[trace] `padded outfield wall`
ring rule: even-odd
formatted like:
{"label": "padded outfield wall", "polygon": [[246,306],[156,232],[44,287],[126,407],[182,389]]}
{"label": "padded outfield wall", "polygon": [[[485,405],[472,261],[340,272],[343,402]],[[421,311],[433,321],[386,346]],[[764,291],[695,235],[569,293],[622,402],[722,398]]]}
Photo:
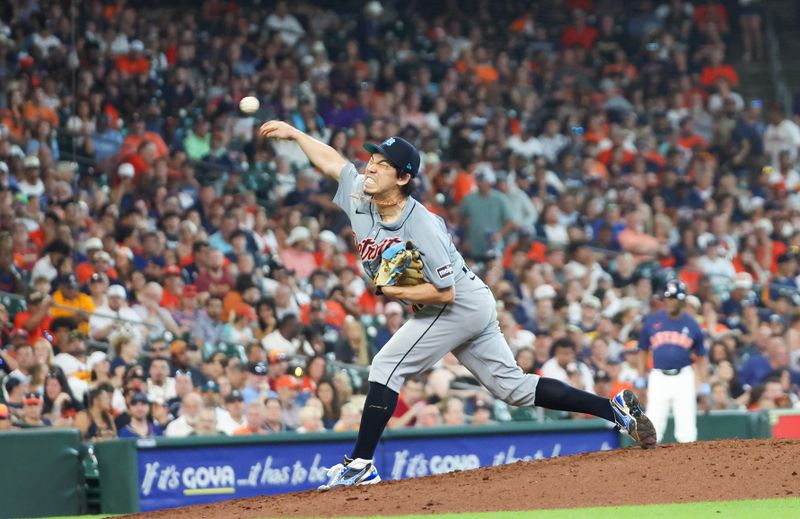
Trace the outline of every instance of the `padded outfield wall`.
{"label": "padded outfield wall", "polygon": [[[312,489],[325,481],[324,468],[340,462],[355,441],[355,433],[324,433],[310,434],[285,433],[252,437],[197,437],[181,439],[112,440],[97,443],[94,447],[99,477],[100,506],[102,513],[128,513],[219,501],[228,499]],[[592,419],[579,421],[523,422],[481,427],[388,430],[376,453],[376,462],[384,479],[400,479],[548,457],[629,446],[627,437],[620,437],[605,421]],[[80,514],[87,508],[84,474],[85,449],[81,449],[77,430],[38,430],[0,434],[0,459],[4,461],[0,474],[0,500],[3,504],[1,517],[37,517]],[[698,416],[699,439],[746,438],[771,437],[770,420],[768,414],[731,411]],[[673,442],[670,425],[665,439]]]}

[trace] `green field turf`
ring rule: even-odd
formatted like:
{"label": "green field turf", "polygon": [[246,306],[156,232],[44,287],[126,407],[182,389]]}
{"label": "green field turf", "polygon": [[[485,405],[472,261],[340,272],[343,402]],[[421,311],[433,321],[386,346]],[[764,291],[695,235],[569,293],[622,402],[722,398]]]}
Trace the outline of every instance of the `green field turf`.
{"label": "green field turf", "polygon": [[[392,516],[392,519],[460,519],[464,518],[489,519],[510,519],[514,518],[535,519],[618,519],[622,517],[645,517],[649,519],[705,518],[748,519],[759,517],[774,519],[795,519],[800,517],[800,498],[788,499],[751,500],[673,504],[583,508],[505,512],[494,512],[467,514],[451,514]],[[374,516],[365,519],[384,519],[388,516]]]}
{"label": "green field turf", "polygon": [[[374,516],[360,519],[385,519],[389,517],[393,519],[461,519],[465,518],[486,519],[576,519],[580,518],[599,519],[619,519],[619,517],[645,517],[649,519],[707,518],[748,519],[759,517],[774,519],[794,519],[800,517],[800,498],[788,499],[749,500],[693,503],[583,508],[503,512],[493,512],[465,514],[412,515],[400,516]],[[101,515],[63,517],[50,519],[98,519],[108,516]]]}

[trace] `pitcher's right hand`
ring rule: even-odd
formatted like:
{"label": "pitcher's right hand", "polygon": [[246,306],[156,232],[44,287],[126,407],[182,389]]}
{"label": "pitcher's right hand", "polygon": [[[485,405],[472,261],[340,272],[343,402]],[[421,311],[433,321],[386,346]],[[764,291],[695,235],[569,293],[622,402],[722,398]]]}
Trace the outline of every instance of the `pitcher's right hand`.
{"label": "pitcher's right hand", "polygon": [[263,137],[275,139],[292,140],[294,139],[297,131],[297,129],[285,122],[277,120],[273,120],[265,123],[260,127],[259,134]]}

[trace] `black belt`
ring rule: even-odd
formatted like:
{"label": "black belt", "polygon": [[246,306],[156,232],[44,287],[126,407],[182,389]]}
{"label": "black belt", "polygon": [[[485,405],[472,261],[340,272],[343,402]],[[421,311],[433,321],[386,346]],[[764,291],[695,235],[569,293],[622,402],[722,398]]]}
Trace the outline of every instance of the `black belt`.
{"label": "black belt", "polygon": [[677,368],[675,369],[662,369],[658,371],[660,371],[665,375],[670,376],[674,376],[679,374],[682,368]]}

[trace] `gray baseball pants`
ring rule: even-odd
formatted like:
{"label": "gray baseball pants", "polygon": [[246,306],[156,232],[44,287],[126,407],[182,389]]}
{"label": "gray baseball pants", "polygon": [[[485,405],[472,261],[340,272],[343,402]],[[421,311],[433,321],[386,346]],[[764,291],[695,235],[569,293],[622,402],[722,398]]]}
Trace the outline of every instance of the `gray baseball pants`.
{"label": "gray baseball pants", "polygon": [[464,278],[457,283],[455,302],[446,306],[430,305],[425,307],[405,323],[391,338],[374,358],[370,370],[369,381],[383,384],[398,393],[406,377],[421,373],[429,369],[450,350],[494,396],[514,406],[533,406],[539,376],[530,374],[525,374],[516,363],[510,348],[500,330],[496,312],[496,303],[488,287],[477,279],[471,280]]}

